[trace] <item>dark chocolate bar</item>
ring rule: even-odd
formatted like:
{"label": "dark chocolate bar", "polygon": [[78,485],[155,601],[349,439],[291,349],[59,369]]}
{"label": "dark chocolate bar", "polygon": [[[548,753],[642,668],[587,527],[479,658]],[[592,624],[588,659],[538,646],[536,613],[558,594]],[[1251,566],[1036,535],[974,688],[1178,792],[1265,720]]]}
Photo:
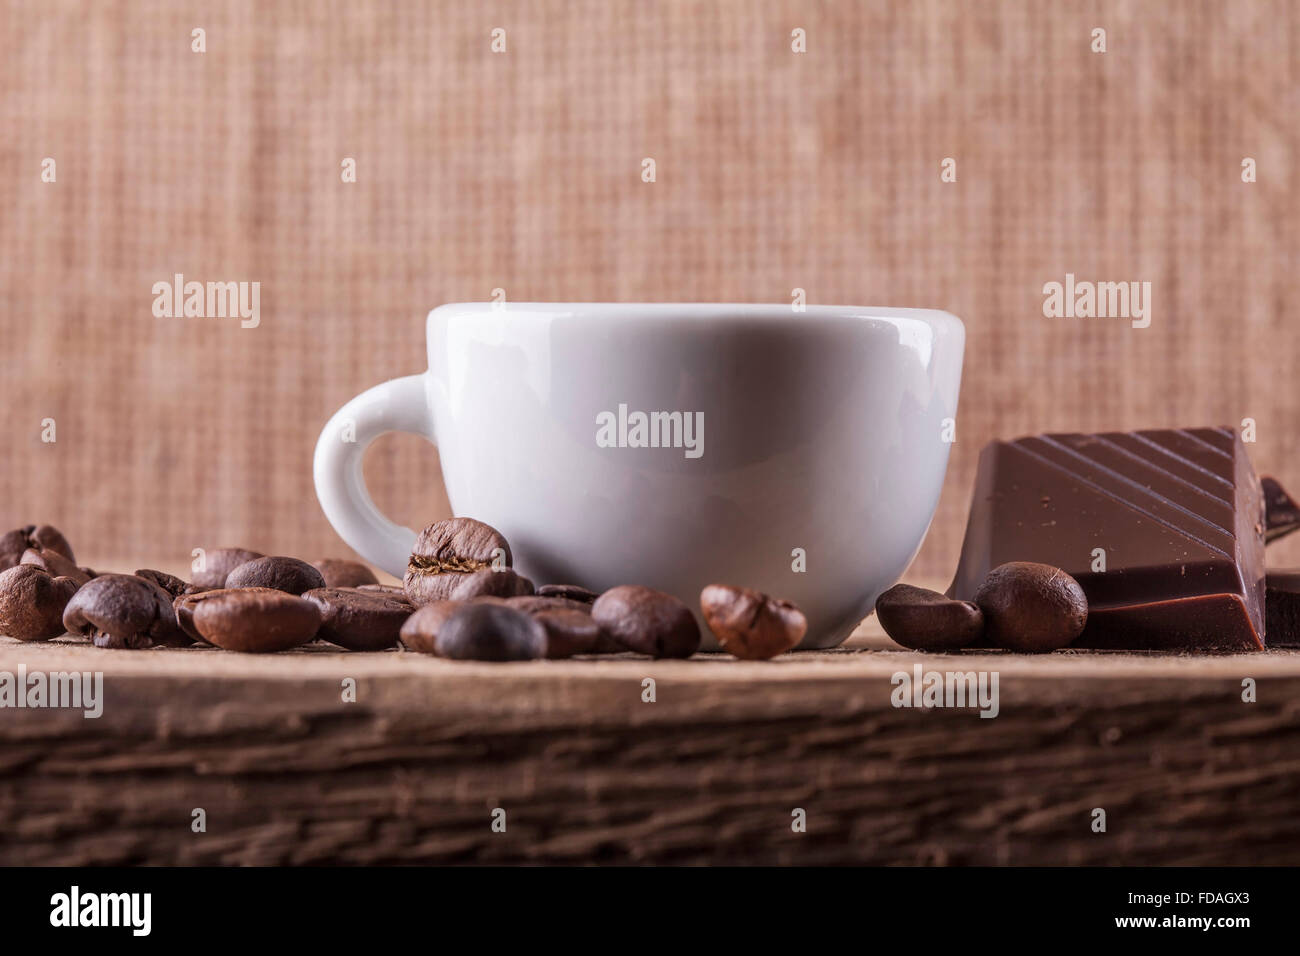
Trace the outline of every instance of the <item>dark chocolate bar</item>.
{"label": "dark chocolate bar", "polygon": [[1056,434],[993,442],[982,450],[968,525],[951,596],[969,601],[990,569],[1009,561],[1041,562],[1063,568],[1078,580],[1089,600],[1088,622],[1075,647],[1141,649],[1257,650],[1264,646],[1264,503],[1260,484],[1237,432],[1227,427],[1092,434]]}
{"label": "dark chocolate bar", "polygon": [[1300,570],[1280,570],[1266,572],[1266,627],[1269,647],[1300,647]]}
{"label": "dark chocolate bar", "polygon": [[1260,480],[1265,503],[1265,543],[1270,543],[1300,528],[1300,505],[1270,476],[1263,476]]}

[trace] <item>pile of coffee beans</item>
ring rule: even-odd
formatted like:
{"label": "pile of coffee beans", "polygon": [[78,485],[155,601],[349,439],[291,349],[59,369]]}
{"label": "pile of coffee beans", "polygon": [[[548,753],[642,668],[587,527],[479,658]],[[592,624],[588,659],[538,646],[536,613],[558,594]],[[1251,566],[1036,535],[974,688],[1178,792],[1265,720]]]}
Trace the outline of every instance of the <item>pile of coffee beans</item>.
{"label": "pile of coffee beans", "polygon": [[884,592],[876,602],[876,614],[888,636],[906,648],[929,651],[947,651],[974,646],[990,646],[1023,653],[1043,653],[1068,646],[1082,634],[1088,615],[1088,601],[1082,588],[1072,576],[1058,567],[1030,562],[1011,562],[991,569],[971,601],[956,600],[939,593],[901,583]]}
{"label": "pile of coffee beans", "polygon": [[[293,557],[269,555],[239,547],[207,550],[203,568],[188,582],[159,570],[139,569],[132,574],[102,573],[78,565],[65,537],[49,525],[31,525],[0,536],[0,633],[24,641],[46,640],[69,633],[86,637],[98,647],[126,649],[208,646],[249,653],[278,652],[321,640],[352,651],[379,651],[397,647],[456,660],[517,661],[632,652],[658,658],[688,658],[700,648],[702,636],[693,611],[672,595],[639,585],[621,585],[599,594],[570,583],[538,586],[513,570],[509,543],[496,529],[470,518],[453,518],[430,525],[417,537],[402,586],[382,585],[366,565],[329,558],[310,564]],[[710,584],[700,595],[701,613],[723,648],[739,658],[769,659],[795,647],[806,633],[807,620],[795,605],[743,587]]]}

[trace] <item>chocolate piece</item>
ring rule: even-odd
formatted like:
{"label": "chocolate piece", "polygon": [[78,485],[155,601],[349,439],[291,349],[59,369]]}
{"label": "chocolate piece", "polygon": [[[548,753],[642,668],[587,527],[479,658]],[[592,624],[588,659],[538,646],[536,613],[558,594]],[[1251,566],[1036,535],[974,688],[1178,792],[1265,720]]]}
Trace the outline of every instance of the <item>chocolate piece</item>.
{"label": "chocolate piece", "polygon": [[1236,431],[1227,427],[1121,433],[1044,435],[988,444],[981,453],[968,527],[950,596],[971,600],[991,569],[1011,561],[1030,561],[1058,566],[1077,580],[1088,598],[1088,622],[1073,647],[1149,649],[1256,650],[1264,643],[1264,503],[1259,482]]}
{"label": "chocolate piece", "polygon": [[1260,481],[1265,504],[1265,542],[1270,543],[1300,528],[1300,505],[1270,476],[1263,476]]}
{"label": "chocolate piece", "polygon": [[1300,647],[1300,570],[1280,570],[1266,572],[1266,629],[1269,647]]}

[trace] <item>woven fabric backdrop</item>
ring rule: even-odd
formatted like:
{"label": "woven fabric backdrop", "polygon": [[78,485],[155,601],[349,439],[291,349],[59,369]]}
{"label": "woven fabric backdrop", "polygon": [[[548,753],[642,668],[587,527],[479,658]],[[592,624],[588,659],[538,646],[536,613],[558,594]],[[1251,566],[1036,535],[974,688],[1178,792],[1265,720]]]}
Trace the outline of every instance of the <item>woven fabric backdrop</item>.
{"label": "woven fabric backdrop", "polygon": [[[423,367],[422,317],[439,302],[486,299],[500,287],[510,300],[788,301],[796,286],[813,302],[944,307],[966,320],[968,340],[959,429],[942,504],[913,576],[945,577],[956,562],[978,449],[990,438],[1043,431],[1258,422],[1255,463],[1300,487],[1300,387],[1296,384],[1300,78],[1300,5],[1292,2],[672,2],[565,0],[518,2],[80,2],[4,0],[0,8],[0,357],[4,388],[0,525],[46,520],[66,530],[83,559],[184,567],[193,547],[237,544],[310,558],[348,554],[315,504],[310,463],[318,429],[339,405],[367,386]],[[376,500],[398,520],[419,525],[448,514],[432,449],[415,438],[380,440],[366,463]],[[236,320],[154,318],[152,285],[179,273],[190,279],[261,282],[261,327],[242,330]],[[1151,327],[1137,330],[1121,319],[1045,319],[1042,287],[1070,273],[1082,280],[1152,282]],[[943,158],[956,160],[957,182],[940,182]],[[341,161],[356,159],[356,183],[341,182]],[[641,182],[644,157],[657,161],[657,182]],[[1298,560],[1300,543],[1285,543],[1272,558]],[[791,52],[793,29],[806,30],[807,53]],[[1243,158],[1256,160],[1257,182],[1242,182]],[[492,53],[491,31],[505,29],[506,52]],[[191,51],[193,29],[206,30],[206,53]],[[1092,52],[1095,27],[1106,29],[1106,53]],[[56,160],[56,182],[41,181],[44,158]],[[55,419],[56,442],[42,441],[42,420]]]}

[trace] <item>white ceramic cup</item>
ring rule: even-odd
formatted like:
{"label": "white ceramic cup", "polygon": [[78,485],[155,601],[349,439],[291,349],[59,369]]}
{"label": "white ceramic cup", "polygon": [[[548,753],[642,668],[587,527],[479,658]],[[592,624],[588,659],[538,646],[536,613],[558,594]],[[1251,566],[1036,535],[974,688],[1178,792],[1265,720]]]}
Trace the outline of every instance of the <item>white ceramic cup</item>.
{"label": "white ceramic cup", "polygon": [[[940,495],[956,414],[965,331],[958,318],[942,311],[834,306],[694,304],[478,304],[444,304],[427,316],[428,370],[374,387],[347,403],[325,426],[316,448],[313,474],[322,509],[341,537],[363,557],[400,578],[416,534],[389,521],[372,502],[361,475],[364,450],[382,432],[403,431],[424,436],[439,446],[444,482],[454,512],[492,524],[510,541],[516,569],[537,583],[573,583],[598,591],[620,584],[642,584],[675,594],[699,615],[699,592],[709,583],[744,585],[792,601],[808,615],[804,648],[836,646],[870,612],[879,593],[897,581],[919,547]],[[705,628],[705,647],[716,647]]]}

